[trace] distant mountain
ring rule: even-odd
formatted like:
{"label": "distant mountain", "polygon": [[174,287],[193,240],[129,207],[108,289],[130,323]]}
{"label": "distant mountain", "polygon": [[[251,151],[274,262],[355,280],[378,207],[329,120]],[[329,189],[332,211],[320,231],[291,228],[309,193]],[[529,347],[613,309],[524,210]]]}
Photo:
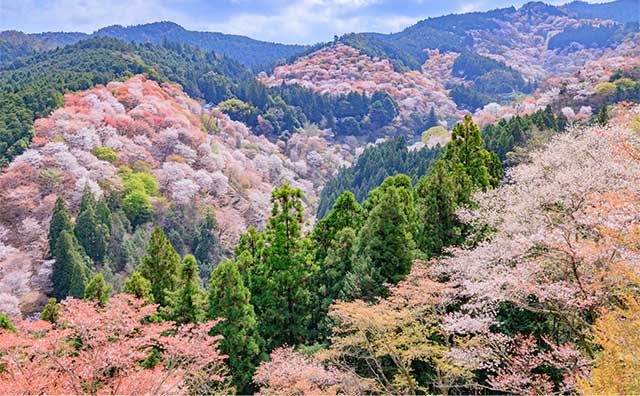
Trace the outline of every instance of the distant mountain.
{"label": "distant mountain", "polygon": [[601,3],[593,4],[582,1],[574,1],[562,7],[568,11],[575,14],[581,18],[589,18],[610,19],[621,23],[636,22],[640,22],[640,2],[637,0],[619,0],[607,3]]}
{"label": "distant mountain", "polygon": [[[263,65],[267,65],[282,61],[306,50],[310,46],[281,44],[256,40],[243,36],[211,32],[190,31],[173,22],[157,22],[126,27],[119,25],[115,25],[102,28],[91,34],[72,32],[46,32],[27,35],[38,41],[33,45],[42,48],[53,48],[73,44],[81,40],[93,37],[109,37],[128,42],[160,44],[165,41],[174,42],[195,46],[204,51],[213,51],[218,54],[230,57],[251,68]],[[4,40],[0,34],[0,43]]]}

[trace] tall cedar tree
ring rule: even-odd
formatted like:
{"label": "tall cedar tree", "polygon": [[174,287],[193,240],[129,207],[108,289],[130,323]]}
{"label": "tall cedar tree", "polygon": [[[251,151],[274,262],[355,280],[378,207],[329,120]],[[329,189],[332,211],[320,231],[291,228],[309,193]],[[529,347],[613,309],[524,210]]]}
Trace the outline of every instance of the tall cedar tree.
{"label": "tall cedar tree", "polygon": [[251,297],[249,289],[245,286],[237,264],[233,261],[226,261],[215,268],[211,276],[209,295],[208,317],[213,320],[220,318],[225,318],[213,328],[211,332],[224,336],[221,345],[221,351],[230,357],[226,360],[233,376],[232,383],[239,394],[253,394],[255,390],[252,385],[252,380],[256,367],[260,360],[261,349],[264,342],[257,332],[257,321],[253,306],[250,301]]}
{"label": "tall cedar tree", "polygon": [[167,294],[175,290],[177,281],[176,276],[180,262],[180,258],[160,227],[156,227],[147,246],[146,254],[142,257],[140,269],[141,275],[151,283],[151,291],[153,296],[154,302],[162,307],[168,305]]}
{"label": "tall cedar tree", "polygon": [[104,307],[108,301],[111,290],[111,285],[106,282],[102,273],[98,273],[90,280],[85,289],[84,294],[84,299],[96,302],[100,306]]}
{"label": "tall cedar tree", "polygon": [[273,210],[267,226],[265,237],[266,241],[261,260],[258,261],[252,273],[252,298],[259,318],[260,334],[265,338],[269,350],[286,343],[291,345],[302,343],[307,335],[311,317],[310,300],[311,294],[309,289],[314,270],[308,239],[300,237],[303,220],[302,191],[285,184],[272,193]]}
{"label": "tall cedar tree", "polygon": [[[451,140],[447,145],[443,159],[449,164],[455,166],[456,162],[462,164],[464,170],[470,177],[474,185],[483,190],[497,186],[502,178],[502,168],[496,169],[491,165],[495,160],[495,155],[486,150],[478,128],[473,121],[470,115],[466,115],[462,123],[457,124],[452,131],[452,136]],[[490,170],[491,168],[495,173],[491,175]]]}
{"label": "tall cedar tree", "polygon": [[361,260],[367,265],[357,267],[360,273],[354,272],[355,276],[364,279],[371,278],[375,285],[371,287],[361,287],[352,297],[370,299],[385,294],[385,283],[395,284],[406,276],[410,271],[415,254],[415,244],[412,231],[415,225],[407,214],[413,212],[413,201],[406,198],[410,194],[405,187],[397,187],[391,186],[384,189],[376,196],[377,204],[372,208],[364,225],[358,234],[353,261]]}
{"label": "tall cedar tree", "polygon": [[195,243],[194,255],[199,265],[200,276],[206,283],[209,279],[212,271],[221,256],[221,247],[218,238],[216,234],[218,230],[214,209],[208,208],[202,221],[198,226]]}
{"label": "tall cedar tree", "polygon": [[52,258],[54,256],[59,236],[62,231],[66,231],[73,232],[73,225],[70,214],[67,208],[64,200],[62,196],[58,196],[56,200],[52,214],[48,236],[49,244],[49,253]]}
{"label": "tall cedar tree", "polygon": [[106,252],[108,239],[108,230],[106,226],[100,223],[96,214],[96,204],[94,196],[88,186],[84,191],[80,207],[80,211],[76,219],[76,223],[74,231],[76,238],[86,253],[94,262],[99,263],[103,261]]}
{"label": "tall cedar tree", "polygon": [[90,275],[90,271],[86,264],[80,248],[73,234],[67,230],[63,230],[59,235],[55,252],[55,261],[53,267],[52,279],[54,296],[60,301],[68,296],[79,298],[84,297],[84,291]]}
{"label": "tall cedar tree", "polygon": [[198,268],[196,260],[193,255],[186,255],[181,264],[179,274],[177,285],[178,287],[172,299],[174,300],[172,308],[171,318],[179,324],[196,323],[204,319],[203,300],[203,292],[201,288],[201,281],[198,274]]}
{"label": "tall cedar tree", "polygon": [[419,249],[429,257],[440,255],[444,247],[462,242],[462,231],[463,225],[457,220],[456,211],[460,205],[468,203],[472,191],[471,180],[461,166],[451,167],[447,171],[447,166],[443,161],[439,161],[429,174],[418,182],[414,190],[417,211],[419,220],[416,235],[416,241]]}
{"label": "tall cedar tree", "polygon": [[338,198],[334,204],[332,210],[322,219],[317,222],[311,237],[317,247],[316,254],[316,260],[320,262],[325,258],[328,253],[331,243],[336,238],[336,234],[345,227],[349,227],[356,230],[360,228],[363,216],[363,211],[362,207],[357,201],[353,193],[349,191],[344,191]]}

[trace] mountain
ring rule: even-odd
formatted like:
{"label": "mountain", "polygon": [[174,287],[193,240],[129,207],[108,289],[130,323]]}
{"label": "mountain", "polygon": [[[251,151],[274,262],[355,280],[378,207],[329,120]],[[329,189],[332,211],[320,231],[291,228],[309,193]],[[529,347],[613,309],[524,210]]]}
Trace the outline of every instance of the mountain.
{"label": "mountain", "polygon": [[215,80],[228,87],[234,82],[251,78],[251,73],[236,61],[201,51],[196,48],[176,43],[166,43],[162,45],[127,43],[112,38],[95,37],[49,51],[37,52],[34,56],[19,58],[0,68],[0,103],[0,166],[6,166],[14,156],[20,154],[28,145],[32,132],[31,124],[35,118],[42,117],[63,103],[63,96],[66,92],[87,89],[93,86],[143,73],[155,80],[179,82],[191,96],[210,99],[210,80]]}
{"label": "mountain", "polygon": [[562,8],[570,12],[575,14],[581,18],[591,18],[608,19],[623,23],[634,22],[639,22],[640,10],[640,3],[635,0],[617,0],[617,1],[602,3],[590,3],[582,1],[574,1],[563,6]]}
{"label": "mountain", "polygon": [[[161,44],[165,41],[175,42],[195,46],[204,51],[213,51],[218,54],[232,58],[249,67],[255,67],[272,64],[286,59],[304,51],[309,46],[282,44],[255,40],[244,36],[210,32],[190,31],[175,23],[169,22],[156,22],[152,23],[125,27],[120,25],[114,25],[102,28],[91,34],[72,32],[50,32],[31,34],[27,35],[34,40],[33,48],[38,51],[41,47],[51,48],[73,44],[81,40],[93,37],[111,37],[127,42]],[[0,34],[0,42],[4,41],[3,34]]]}
{"label": "mountain", "polygon": [[[158,209],[142,225],[128,215],[129,233],[147,238],[153,225],[162,225],[176,220],[184,226],[187,218],[172,219],[184,209],[210,206],[215,208],[220,240],[225,249],[231,249],[245,229],[252,225],[262,227],[271,207],[271,191],[285,181],[302,190],[306,198],[307,215],[311,215],[311,203],[317,199],[324,181],[337,170],[348,156],[339,146],[332,147],[311,131],[291,139],[286,150],[262,136],[256,136],[244,124],[234,121],[216,109],[207,109],[186,95],[179,86],[150,80],[143,76],[135,76],[123,82],[114,82],[65,96],[65,105],[47,117],[36,121],[33,144],[0,174],[0,257],[4,272],[0,280],[0,311],[16,313],[20,304],[26,313],[34,307],[28,303],[43,302],[41,293],[49,288],[50,262],[46,261],[47,249],[46,233],[56,195],[64,197],[72,211],[76,211],[86,186],[98,197],[110,197],[109,204],[114,213],[123,210],[128,195],[137,191]],[[137,190],[133,180],[145,180],[146,185]],[[133,260],[140,259],[132,249]]]}

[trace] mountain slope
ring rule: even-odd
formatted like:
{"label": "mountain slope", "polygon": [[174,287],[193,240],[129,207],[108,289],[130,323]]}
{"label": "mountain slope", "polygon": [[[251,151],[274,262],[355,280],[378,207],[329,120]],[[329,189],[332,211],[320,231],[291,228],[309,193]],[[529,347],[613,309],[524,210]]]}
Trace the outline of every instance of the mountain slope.
{"label": "mountain slope", "polygon": [[[57,196],[63,196],[73,212],[77,210],[84,188],[89,186],[97,197],[108,197],[112,210],[121,210],[133,188],[128,181],[132,177],[142,178],[156,187],[145,191],[154,209],[148,221],[134,228],[144,230],[162,223],[170,208],[214,206],[223,245],[230,248],[250,225],[261,227],[271,208],[270,196],[274,187],[287,180],[293,187],[302,189],[309,203],[317,199],[325,179],[344,164],[340,148],[329,147],[323,139],[312,135],[298,135],[290,142],[286,155],[281,147],[253,134],[244,124],[233,121],[217,110],[206,110],[174,84],[161,84],[137,75],[125,82],[112,82],[87,91],[65,95],[65,106],[35,123],[35,135],[31,147],[16,159],[0,176],[0,258],[4,272],[0,280],[0,311],[14,313],[22,306],[24,313],[44,301],[41,293],[49,288],[50,262],[44,261],[47,251],[46,235],[54,202]],[[113,153],[106,158],[101,152]]]}

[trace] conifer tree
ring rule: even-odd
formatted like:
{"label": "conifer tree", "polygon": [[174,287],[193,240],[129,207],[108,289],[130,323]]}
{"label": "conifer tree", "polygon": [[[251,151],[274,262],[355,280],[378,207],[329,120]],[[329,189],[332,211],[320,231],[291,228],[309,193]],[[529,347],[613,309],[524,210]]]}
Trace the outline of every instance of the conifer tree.
{"label": "conifer tree", "polygon": [[123,292],[130,294],[148,303],[153,303],[153,296],[151,290],[151,285],[150,281],[143,277],[139,271],[134,271],[130,277],[125,280],[123,288]]}
{"label": "conifer tree", "polygon": [[609,116],[606,105],[602,105],[604,106],[601,106],[597,114],[596,119],[596,123],[601,126],[606,126],[609,120]]}
{"label": "conifer tree", "polygon": [[461,163],[464,170],[470,177],[474,186],[484,190],[498,184],[491,185],[493,179],[495,184],[501,180],[500,175],[491,175],[489,172],[489,167],[492,161],[491,155],[484,147],[484,142],[481,137],[480,132],[478,128],[473,121],[470,115],[466,115],[462,123],[457,124],[452,131],[452,139],[447,145],[443,158],[449,164],[453,165],[457,162]]}
{"label": "conifer tree", "polygon": [[167,293],[176,290],[177,273],[180,262],[180,258],[160,227],[156,227],[147,246],[147,251],[141,260],[140,273],[145,278],[151,283],[151,290],[154,301],[162,307],[168,305]]}
{"label": "conifer tree", "polygon": [[244,284],[236,263],[232,261],[226,261],[217,266],[211,276],[209,292],[209,300],[208,315],[209,319],[224,318],[224,320],[215,326],[212,332],[224,336],[221,345],[222,352],[228,355],[227,363],[230,367],[234,385],[238,394],[253,394],[252,378],[256,367],[260,360],[261,349],[264,343],[257,331],[257,321],[253,306],[250,301],[251,297],[250,291]]}
{"label": "conifer tree", "polygon": [[78,241],[86,253],[94,262],[99,263],[103,262],[107,247],[108,231],[106,227],[99,223],[95,213],[95,208],[88,203],[77,217],[74,232]]}
{"label": "conifer tree", "polygon": [[49,253],[52,258],[55,254],[55,251],[60,233],[65,230],[72,232],[73,230],[73,224],[68,210],[62,196],[58,196],[55,203],[50,224],[48,237],[49,243]]}
{"label": "conifer tree", "polygon": [[107,229],[107,232],[110,232],[112,227],[112,214],[105,199],[100,199],[96,205],[95,214],[96,212],[97,221]]}
{"label": "conifer tree", "polygon": [[456,211],[460,205],[469,203],[472,190],[471,179],[462,169],[460,165],[448,171],[444,162],[439,161],[429,175],[420,180],[416,186],[414,192],[416,200],[416,210],[418,214],[418,232],[416,232],[416,241],[420,250],[429,256],[439,255],[444,247],[456,244],[461,242],[463,225],[457,220]]}
{"label": "conifer tree", "polygon": [[217,223],[214,210],[210,207],[206,212],[203,220],[199,226],[197,232],[195,243],[194,255],[199,265],[200,277],[206,281],[210,278],[211,271],[212,271],[221,254],[221,249],[220,244],[216,235],[217,229]]}
{"label": "conifer tree", "polygon": [[84,299],[93,301],[97,302],[100,306],[104,307],[108,301],[111,289],[111,286],[106,282],[102,273],[98,273],[90,280],[85,289],[84,294]]}
{"label": "conifer tree", "polygon": [[204,314],[202,297],[201,281],[198,275],[198,269],[196,260],[193,255],[186,255],[181,264],[177,283],[178,287],[176,291],[171,297],[174,301],[171,310],[171,318],[178,323],[182,324],[187,323],[196,323],[200,321],[204,318]]}
{"label": "conifer tree", "polygon": [[[407,209],[404,202],[407,190],[403,187],[390,187],[382,190],[376,197],[378,203],[370,212],[366,221],[358,235],[353,260],[362,260],[368,265],[360,269],[367,272],[355,275],[371,277],[378,287],[358,297],[369,299],[385,293],[384,283],[395,284],[406,276],[411,268],[415,253],[415,244],[412,232],[415,225],[407,216],[407,212],[413,212],[413,208]],[[412,200],[408,203],[413,206]]]}
{"label": "conifer tree", "polygon": [[302,342],[307,334],[311,319],[310,292],[309,288],[315,270],[310,251],[309,240],[301,237],[301,231],[303,218],[302,193],[300,189],[295,189],[285,184],[272,193],[273,210],[265,234],[265,246],[261,257],[252,273],[252,301],[259,317],[260,333],[265,339],[269,349],[285,344],[296,344]]}
{"label": "conifer tree", "polygon": [[96,205],[96,200],[94,195],[91,189],[87,183],[84,188],[82,197],[81,199],[79,211],[80,213],[84,211],[90,207],[95,209]]}
{"label": "conifer tree", "polygon": [[85,287],[87,283],[90,271],[85,261],[75,238],[71,232],[65,230],[60,233],[58,239],[55,254],[55,261],[52,274],[53,288],[54,295],[59,301],[69,296],[79,298],[83,298]]}
{"label": "conifer tree", "polygon": [[56,323],[61,312],[61,306],[57,303],[55,298],[49,298],[47,303],[43,309],[41,315],[41,319],[47,321],[51,323]]}
{"label": "conifer tree", "polygon": [[337,232],[347,227],[358,230],[362,221],[363,214],[363,210],[353,194],[349,191],[344,191],[338,198],[334,204],[332,210],[322,219],[317,222],[311,237],[317,246],[316,259],[321,262],[326,256],[331,243],[335,240]]}

